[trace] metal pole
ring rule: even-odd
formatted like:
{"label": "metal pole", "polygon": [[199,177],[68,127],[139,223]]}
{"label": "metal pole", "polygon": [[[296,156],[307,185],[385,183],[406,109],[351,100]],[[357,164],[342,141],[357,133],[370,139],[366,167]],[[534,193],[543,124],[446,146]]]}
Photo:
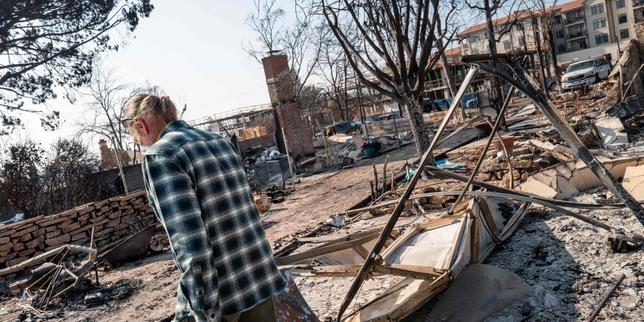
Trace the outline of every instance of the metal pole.
{"label": "metal pole", "polygon": [[114,154],[116,159],[117,167],[118,167],[124,189],[125,195],[129,195],[129,190],[127,184],[127,183],[118,154],[118,150],[116,147],[115,142],[112,138],[111,142],[112,141],[114,149]]}
{"label": "metal pole", "polygon": [[294,174],[292,166],[291,159],[289,153],[288,144],[287,146],[287,141],[283,127],[280,127],[284,143],[286,155],[287,155],[287,159],[289,166],[291,177],[294,177]]}

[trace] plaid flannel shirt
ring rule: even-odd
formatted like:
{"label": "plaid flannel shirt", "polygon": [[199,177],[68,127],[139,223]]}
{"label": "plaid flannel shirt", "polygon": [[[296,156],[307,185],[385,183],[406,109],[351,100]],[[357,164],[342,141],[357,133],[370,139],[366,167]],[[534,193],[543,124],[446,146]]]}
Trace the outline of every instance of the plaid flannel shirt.
{"label": "plaid flannel shirt", "polygon": [[244,170],[234,149],[228,140],[218,135],[192,128],[183,121],[175,121],[167,125],[159,140],[146,151],[143,166],[145,188],[148,193],[150,203],[157,217],[164,227],[169,237],[173,256],[182,274],[178,288],[175,321],[179,321],[188,316],[193,316],[196,321],[220,321],[223,315],[229,315],[249,309],[283,290],[286,284],[276,265],[248,184]]}

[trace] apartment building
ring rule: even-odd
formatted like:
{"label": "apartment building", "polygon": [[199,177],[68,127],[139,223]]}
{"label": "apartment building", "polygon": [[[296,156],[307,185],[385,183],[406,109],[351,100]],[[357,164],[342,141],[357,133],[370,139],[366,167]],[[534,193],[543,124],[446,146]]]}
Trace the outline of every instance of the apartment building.
{"label": "apartment building", "polygon": [[[496,34],[502,36],[496,43],[497,53],[509,53],[519,51],[532,51],[536,50],[536,44],[534,36],[534,27],[537,27],[540,22],[540,18],[536,15],[534,24],[532,17],[529,12],[521,12],[514,15],[500,18],[493,21]],[[481,23],[469,27],[459,34],[463,39],[461,43],[461,51],[463,55],[472,55],[485,53],[489,53],[489,44],[488,40],[487,27],[485,23]]]}
{"label": "apartment building", "polygon": [[[635,21],[644,20],[644,0],[576,0],[557,5],[549,9],[547,13],[552,16],[551,27],[558,61],[564,65],[573,61],[610,54],[613,60],[617,60],[620,51],[631,37],[636,37]],[[498,34],[505,33],[497,43],[497,49],[499,53],[518,51],[534,52],[535,48],[535,42],[533,28],[539,26],[546,19],[541,19],[539,13],[520,12],[508,17],[503,17],[492,21]],[[485,22],[468,28],[459,34],[463,39],[461,47],[465,55],[489,52]],[[533,21],[532,15],[537,16]]]}

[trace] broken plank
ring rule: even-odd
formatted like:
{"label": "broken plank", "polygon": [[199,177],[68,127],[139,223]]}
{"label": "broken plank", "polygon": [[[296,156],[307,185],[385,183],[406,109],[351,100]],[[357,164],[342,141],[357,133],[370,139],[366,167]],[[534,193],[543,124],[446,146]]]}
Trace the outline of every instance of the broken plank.
{"label": "broken plank", "polygon": [[285,256],[275,258],[277,265],[286,265],[296,263],[304,260],[313,258],[322,255],[338,251],[355,247],[356,245],[360,245],[369,241],[377,237],[378,233],[374,233],[358,239],[341,242],[328,245],[322,246],[309,250],[303,252]]}
{"label": "broken plank", "polygon": [[[429,280],[433,280],[441,276],[443,272],[427,266],[395,264],[387,265],[375,264],[371,273],[378,274],[385,274],[409,277],[417,279]],[[343,276],[355,276],[358,272],[361,266],[358,264],[352,264],[348,265],[335,265],[312,267],[312,273],[318,275]]]}

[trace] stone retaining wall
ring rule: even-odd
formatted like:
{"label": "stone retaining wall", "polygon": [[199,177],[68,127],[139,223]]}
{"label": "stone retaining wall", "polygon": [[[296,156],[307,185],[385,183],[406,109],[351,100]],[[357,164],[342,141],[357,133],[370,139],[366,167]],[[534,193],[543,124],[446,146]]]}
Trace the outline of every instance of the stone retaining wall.
{"label": "stone retaining wall", "polygon": [[123,239],[148,226],[156,221],[152,210],[147,204],[147,195],[142,189],[125,196],[119,196],[96,202],[83,205],[57,214],[45,216],[38,216],[14,223],[0,226],[0,268],[11,266],[51,249],[58,247],[65,244],[89,245],[91,231],[94,226],[94,239],[100,252],[109,248]]}

